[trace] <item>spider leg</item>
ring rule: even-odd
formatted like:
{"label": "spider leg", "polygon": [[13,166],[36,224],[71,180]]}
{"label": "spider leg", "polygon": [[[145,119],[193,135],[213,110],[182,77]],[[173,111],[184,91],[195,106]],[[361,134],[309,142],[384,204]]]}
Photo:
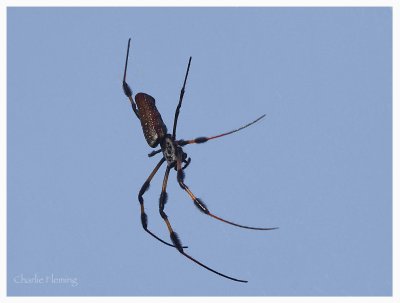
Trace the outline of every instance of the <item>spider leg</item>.
{"label": "spider leg", "polygon": [[200,211],[209,216],[213,218],[228,224],[247,229],[258,230],[271,230],[278,229],[278,227],[269,228],[265,228],[253,227],[239,224],[226,220],[215,215],[209,211],[209,210],[203,201],[195,196],[189,188],[184,182],[184,175],[182,166],[180,161],[177,161],[177,179],[179,184],[182,189],[186,191],[193,201],[195,205]]}
{"label": "spider leg", "polygon": [[184,96],[186,83],[191,62],[192,57],[190,57],[189,60],[188,64],[184,81],[182,88],[181,87],[179,102],[176,109],[174,120],[173,130],[173,134],[172,136],[174,141],[176,137],[176,131],[177,123],[183,98]]}
{"label": "spider leg", "polygon": [[260,120],[265,117],[265,114],[255,120],[249,123],[231,131],[217,135],[209,137],[198,137],[194,139],[188,140],[177,140],[176,143],[180,146],[184,146],[188,144],[198,144],[207,142],[207,141],[215,139],[232,134],[248,127],[254,124]]}
{"label": "spider leg", "polygon": [[189,156],[188,160],[183,160],[183,164],[184,162],[185,164],[182,168],[183,171],[186,167],[187,169],[187,167],[190,163],[191,162],[191,158]]}
{"label": "spider leg", "polygon": [[132,97],[132,91],[130,87],[127,83],[126,81],[126,77],[128,61],[130,45],[131,38],[130,40],[129,38],[128,43],[126,58],[124,73],[123,84],[123,90],[125,94],[129,99],[133,110],[135,114],[138,118],[140,120],[137,107]]}
{"label": "spider leg", "polygon": [[153,170],[142,186],[139,192],[138,197],[139,202],[141,207],[141,222],[144,229],[144,230],[156,239],[165,244],[169,246],[173,247],[175,246],[161,239],[148,229],[148,222],[147,215],[145,212],[144,205],[144,201],[143,197],[144,193],[148,190],[151,181],[165,160],[165,158],[162,158],[157,165]]}
{"label": "spider leg", "polygon": [[205,265],[183,251],[183,247],[177,233],[173,229],[169,221],[168,217],[164,211],[164,208],[167,201],[168,196],[166,190],[169,175],[171,167],[168,165],[165,174],[159,201],[159,211],[161,216],[164,220],[170,233],[170,237],[175,246],[179,252],[187,258],[204,268],[218,275],[234,281],[240,282],[247,283],[247,281],[234,278],[221,273]]}
{"label": "spider leg", "polygon": [[159,149],[157,150],[153,150],[150,154],[149,152],[148,157],[152,157],[161,152],[162,150],[163,149]]}

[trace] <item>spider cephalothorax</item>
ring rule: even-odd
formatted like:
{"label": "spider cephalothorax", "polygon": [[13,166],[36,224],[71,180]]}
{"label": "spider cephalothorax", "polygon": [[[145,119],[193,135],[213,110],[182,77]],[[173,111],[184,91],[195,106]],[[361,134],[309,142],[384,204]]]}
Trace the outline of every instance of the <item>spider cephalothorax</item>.
{"label": "spider cephalothorax", "polygon": [[182,156],[183,152],[181,147],[176,144],[172,139],[171,135],[167,134],[163,139],[160,144],[164,157],[166,160],[168,165],[172,165],[176,166],[177,159],[181,159],[182,162]]}

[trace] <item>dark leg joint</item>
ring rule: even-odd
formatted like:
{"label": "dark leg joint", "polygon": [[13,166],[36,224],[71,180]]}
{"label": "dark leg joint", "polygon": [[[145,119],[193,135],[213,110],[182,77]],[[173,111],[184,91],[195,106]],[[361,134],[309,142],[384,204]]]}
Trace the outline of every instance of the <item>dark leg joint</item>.
{"label": "dark leg joint", "polygon": [[150,183],[147,179],[146,181],[142,186],[139,193],[139,201],[141,197],[146,191],[147,191],[150,185]]}
{"label": "dark leg joint", "polygon": [[124,81],[123,82],[123,89],[125,94],[128,98],[132,96],[132,91],[128,84]]}
{"label": "dark leg joint", "polygon": [[199,137],[194,139],[195,143],[199,144],[200,143],[204,143],[209,140],[208,139],[207,137]]}
{"label": "dark leg joint", "polygon": [[168,199],[168,195],[167,192],[161,192],[159,200],[160,208],[161,206],[163,210],[165,204],[166,204]]}
{"label": "dark leg joint", "polygon": [[144,201],[142,196],[140,195],[138,195],[138,199],[140,204],[143,205]]}
{"label": "dark leg joint", "polygon": [[147,229],[148,222],[147,215],[146,213],[142,213],[141,216],[141,221],[142,225],[145,230]]}
{"label": "dark leg joint", "polygon": [[161,207],[161,205],[159,211],[159,212],[161,216],[165,221],[166,219],[167,221],[168,217],[165,213]]}
{"label": "dark leg joint", "polygon": [[183,253],[183,248],[180,240],[177,234],[178,233],[172,232],[170,235],[171,240],[174,245],[178,250],[179,252]]}
{"label": "dark leg joint", "polygon": [[185,178],[185,174],[182,169],[181,169],[177,171],[177,178],[179,183],[183,182],[184,178]]}
{"label": "dark leg joint", "polygon": [[204,202],[198,198],[197,197],[194,201],[194,203],[200,211],[206,214],[209,214],[209,211]]}

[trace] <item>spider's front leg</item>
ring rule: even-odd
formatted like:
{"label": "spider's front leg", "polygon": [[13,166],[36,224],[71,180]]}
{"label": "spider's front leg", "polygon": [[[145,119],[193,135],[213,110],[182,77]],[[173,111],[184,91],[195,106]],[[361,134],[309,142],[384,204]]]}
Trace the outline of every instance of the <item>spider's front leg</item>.
{"label": "spider's front leg", "polygon": [[182,168],[182,170],[186,169],[189,165],[191,163],[191,159],[189,156],[188,160],[183,160],[183,164],[184,162],[185,164]]}
{"label": "spider's front leg", "polygon": [[129,39],[128,44],[125,66],[124,73],[123,83],[122,87],[125,94],[129,99],[133,110],[138,119],[140,120],[137,107],[132,97],[132,91],[130,87],[126,81],[127,67],[128,63],[129,51],[130,47],[130,43],[131,39]]}
{"label": "spider's front leg", "polygon": [[162,152],[162,149],[161,148],[157,150],[153,150],[150,154],[149,152],[148,157],[152,157],[161,152]]}

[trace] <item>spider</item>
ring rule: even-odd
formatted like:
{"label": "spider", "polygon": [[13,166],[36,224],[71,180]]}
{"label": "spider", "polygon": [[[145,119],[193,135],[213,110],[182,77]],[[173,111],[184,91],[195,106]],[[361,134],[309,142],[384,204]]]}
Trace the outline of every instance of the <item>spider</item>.
{"label": "spider", "polygon": [[[253,121],[237,129],[211,137],[199,137],[189,140],[176,140],[176,132],[177,124],[191,62],[192,57],[189,58],[185,77],[175,114],[172,134],[168,133],[167,129],[155,104],[155,99],[150,95],[143,93],[139,93],[135,95],[135,101],[132,97],[132,91],[126,80],[126,76],[131,38],[128,43],[125,65],[123,83],[123,88],[125,95],[129,98],[133,111],[141,123],[145,139],[151,148],[156,148],[159,144],[160,148],[149,153],[148,156],[152,157],[161,152],[163,156],[144,183],[139,191],[138,198],[141,209],[141,222],[144,230],[157,240],[169,246],[174,247],[184,256],[204,268],[218,275],[234,281],[246,283],[249,281],[234,278],[217,271],[200,262],[185,252],[183,246],[177,234],[174,230],[164,210],[168,197],[166,189],[171,168],[177,170],[177,180],[180,186],[190,197],[197,208],[203,213],[217,220],[242,228],[256,230],[273,230],[278,228],[262,228],[246,226],[229,221],[217,216],[210,211],[203,201],[196,197],[186,184],[184,171],[189,165],[191,160],[183,150],[182,147],[189,144],[198,144],[232,134],[252,125],[265,117],[265,114]],[[147,215],[145,212],[143,195],[148,190],[150,183],[157,172],[166,160],[167,165],[162,185],[162,188],[159,200],[159,212],[168,229],[172,243],[171,244],[163,240],[148,229],[148,224]]]}

